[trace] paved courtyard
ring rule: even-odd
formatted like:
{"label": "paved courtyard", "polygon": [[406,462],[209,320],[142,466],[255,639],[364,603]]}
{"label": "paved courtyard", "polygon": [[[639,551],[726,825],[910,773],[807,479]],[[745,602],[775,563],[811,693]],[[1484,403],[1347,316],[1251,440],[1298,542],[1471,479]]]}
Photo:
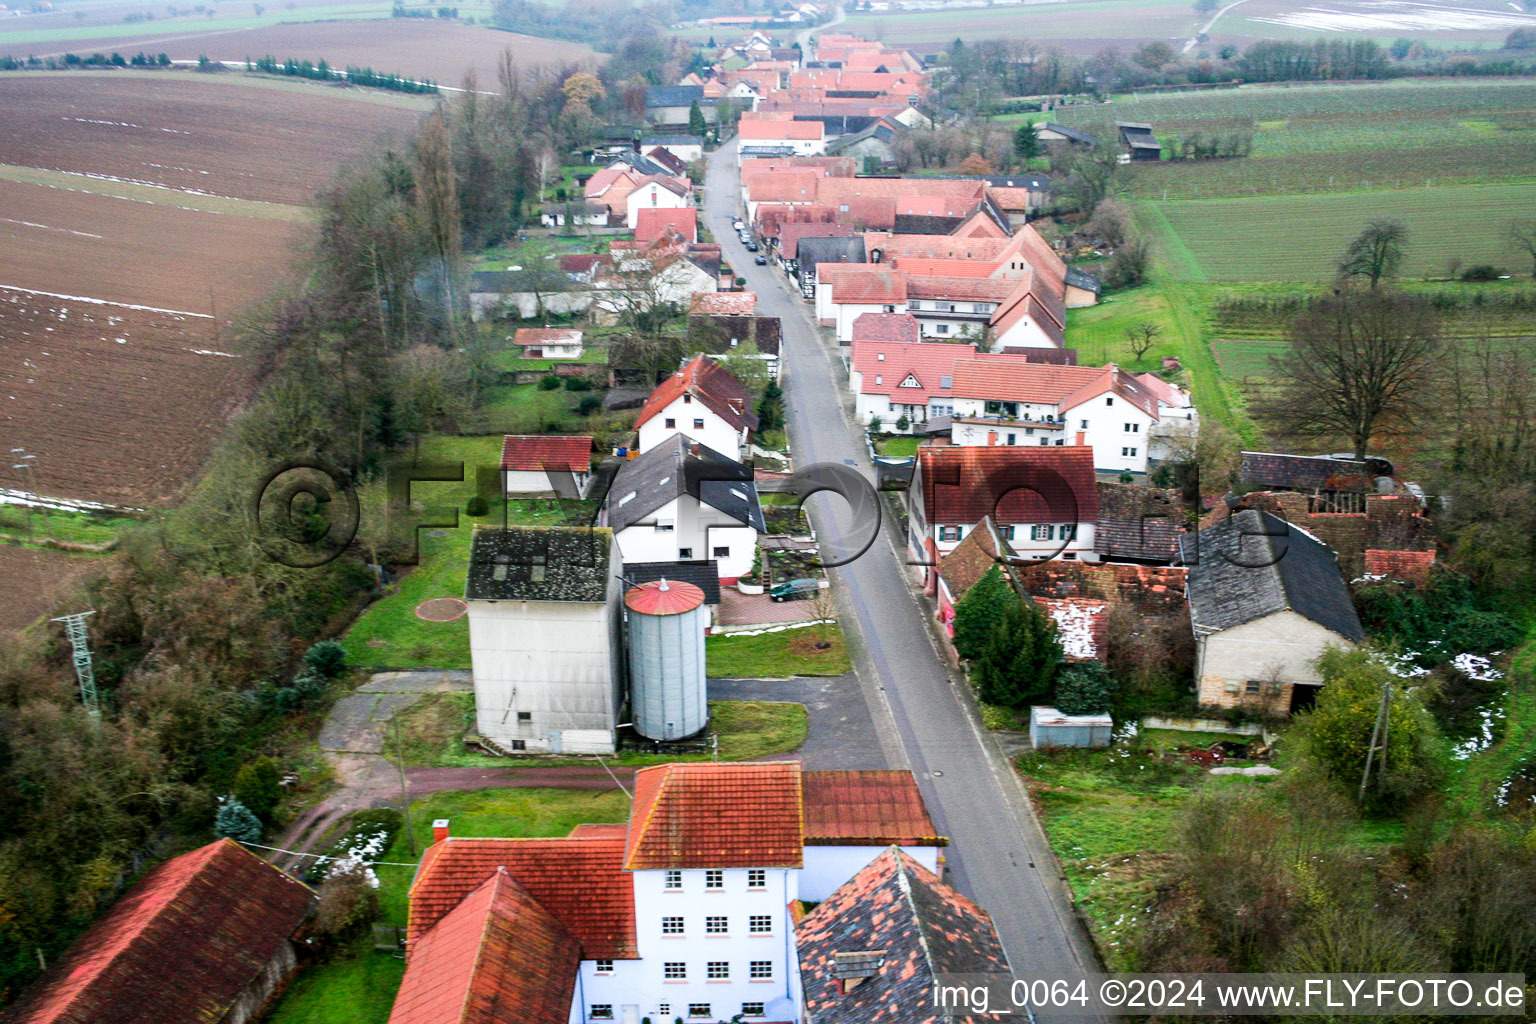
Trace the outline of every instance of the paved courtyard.
{"label": "paved courtyard", "polygon": [[717,625],[724,626],[766,625],[806,621],[815,618],[815,602],[809,599],[775,602],[766,594],[758,595],[744,595],[734,587],[721,587],[721,601],[716,614]]}

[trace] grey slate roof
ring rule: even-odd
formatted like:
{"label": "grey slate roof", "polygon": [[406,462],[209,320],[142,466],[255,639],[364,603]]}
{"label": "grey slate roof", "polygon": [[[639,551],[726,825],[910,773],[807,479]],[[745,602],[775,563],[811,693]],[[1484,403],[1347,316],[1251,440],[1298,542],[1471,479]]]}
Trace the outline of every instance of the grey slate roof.
{"label": "grey slate roof", "polygon": [[820,263],[865,263],[866,259],[864,239],[859,236],[824,236],[820,237],[802,237],[797,244],[797,265],[802,276],[806,276]]}
{"label": "grey slate roof", "polygon": [[751,469],[681,434],[674,434],[665,441],[623,465],[615,476],[606,501],[608,525],[616,532],[647,518],[659,508],[686,493],[741,524],[766,533],[762,511]]}
{"label": "grey slate roof", "polygon": [[988,175],[981,178],[991,187],[1021,188],[1040,191],[1050,191],[1050,180],[1044,176],[1034,175]]}
{"label": "grey slate roof", "polygon": [[705,143],[703,137],[688,135],[643,135],[640,141],[642,147],[662,146],[667,147],[676,145],[683,146],[701,146]]}
{"label": "grey slate roof", "polygon": [[606,599],[610,571],[611,529],[594,527],[520,527],[475,529],[465,589],[465,599],[603,603]]}
{"label": "grey slate roof", "polygon": [[703,105],[703,86],[652,86],[647,88],[645,102],[646,108],[664,108],[689,107],[694,101],[698,101]]}
{"label": "grey slate roof", "polygon": [[1045,130],[1060,134],[1072,141],[1091,146],[1097,146],[1099,142],[1098,138],[1090,133],[1051,122],[1042,125]]}
{"label": "grey slate roof", "polygon": [[1065,283],[1070,286],[1089,291],[1095,294],[1099,294],[1101,289],[1101,282],[1097,277],[1079,268],[1068,266],[1065,276]]}
{"label": "grey slate roof", "polygon": [[664,578],[670,581],[682,581],[694,584],[704,592],[706,604],[718,605],[721,601],[717,561],[711,559],[695,559],[659,562],[639,563],[625,563],[623,577],[630,583],[639,584]]}
{"label": "grey slate roof", "polygon": [[[1310,456],[1243,451],[1239,479],[1254,485],[1304,490],[1321,489],[1336,489],[1340,486],[1357,486],[1367,473],[1382,473],[1382,468],[1350,458],[1330,455]],[[1390,473],[1390,465],[1385,472]]]}
{"label": "grey slate roof", "polygon": [[1189,567],[1188,588],[1193,623],[1197,630],[1214,631],[1232,627],[1289,609],[1355,643],[1364,640],[1364,632],[1332,550],[1310,534],[1273,515],[1252,510],[1241,510],[1214,526],[1180,538],[1181,560]]}

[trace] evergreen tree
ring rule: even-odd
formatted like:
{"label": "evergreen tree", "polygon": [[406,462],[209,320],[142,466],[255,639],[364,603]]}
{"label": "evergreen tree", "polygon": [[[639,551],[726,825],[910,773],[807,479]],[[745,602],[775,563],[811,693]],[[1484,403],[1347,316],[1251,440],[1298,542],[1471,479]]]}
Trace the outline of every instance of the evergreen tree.
{"label": "evergreen tree", "polygon": [[1001,620],[993,627],[981,657],[976,663],[975,680],[981,699],[987,703],[1008,707],[1018,707],[1043,700],[1050,693],[1056,670],[1062,659],[1062,649],[1053,626],[1032,600],[1014,600],[1007,608]]}
{"label": "evergreen tree", "polygon": [[784,427],[783,408],[783,391],[777,382],[770,380],[764,389],[757,407],[757,414],[759,418],[759,432],[780,430]]}
{"label": "evergreen tree", "polygon": [[961,656],[972,661],[980,657],[995,625],[1002,620],[1009,604],[1015,600],[1011,590],[1003,577],[1001,567],[993,565],[962,596],[956,605],[952,623],[954,647]]}
{"label": "evergreen tree", "polygon": [[897,420],[895,424],[896,431],[904,433],[909,431],[911,424],[907,415],[903,413]]}
{"label": "evergreen tree", "polygon": [[706,130],[706,120],[698,100],[694,100],[691,104],[689,114],[689,133],[696,136],[702,136]]}
{"label": "evergreen tree", "polygon": [[218,838],[230,838],[242,843],[251,844],[259,843],[263,833],[262,823],[257,816],[234,796],[228,796],[221,800],[215,819],[215,833]]}
{"label": "evergreen tree", "polygon": [[1027,161],[1040,155],[1041,146],[1033,124],[1026,122],[1018,127],[1015,131],[1013,139],[1013,145],[1015,156],[1021,161]]}
{"label": "evergreen tree", "polygon": [[1085,661],[1064,666],[1058,674],[1055,701],[1055,707],[1065,715],[1096,715],[1108,712],[1116,683],[1104,665],[1097,661]]}
{"label": "evergreen tree", "polygon": [[274,810],[282,798],[281,773],[272,758],[264,756],[242,766],[237,772],[232,786],[235,799],[264,821],[269,821]]}

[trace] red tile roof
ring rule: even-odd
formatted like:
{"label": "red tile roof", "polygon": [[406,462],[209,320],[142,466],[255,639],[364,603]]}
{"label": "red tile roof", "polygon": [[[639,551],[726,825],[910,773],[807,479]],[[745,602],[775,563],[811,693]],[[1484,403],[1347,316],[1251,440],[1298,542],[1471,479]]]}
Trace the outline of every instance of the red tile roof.
{"label": "red tile roof", "polygon": [[[907,314],[866,312],[855,318],[852,329],[852,341],[857,353],[859,342],[891,342],[916,344],[921,341],[920,324],[914,316]],[[974,354],[975,346],[957,346],[958,351],[967,348]]]}
{"label": "red tile roof", "polygon": [[953,278],[988,278],[996,267],[989,261],[954,259],[930,259],[918,257],[897,256],[889,262],[912,275]]}
{"label": "red tile roof", "polygon": [[657,386],[644,405],[636,422],[637,428],[655,416],[686,392],[692,394],[735,429],[746,427],[755,430],[758,423],[756,415],[750,411],[752,405],[750,395],[730,372],[708,356],[700,355],[692,359],[680,370]]}
{"label": "red tile roof", "polygon": [[674,238],[689,243],[697,241],[697,210],[692,207],[679,208],[641,208],[636,216],[635,241],[649,243],[664,238]]}
{"label": "red tile roof", "polygon": [[38,1024],[153,1024],[220,1020],[244,989],[259,977],[312,908],[316,897],[308,887],[226,838],[159,864],[133,886],[11,1007],[6,1019]]}
{"label": "red tile roof", "polygon": [[581,947],[569,931],[502,868],[495,869],[476,889],[409,945],[407,966],[388,1024],[496,1024],[513,1019],[528,1024],[564,1024],[568,1020],[581,960]]}
{"label": "red tile roof", "polygon": [[588,836],[549,839],[506,839],[450,838],[427,848],[410,891],[408,943],[414,942],[503,866],[511,876],[580,943],[583,958],[637,959],[632,875],[623,868],[624,841],[616,836]]}
{"label": "red tile roof", "polygon": [[690,307],[690,313],[709,315],[750,315],[755,311],[757,300],[757,293],[750,291],[738,292],[702,292],[694,295]]}
{"label": "red tile roof", "polygon": [[951,299],[973,302],[989,302],[1000,303],[1012,296],[1018,285],[1018,281],[990,278],[911,276],[908,282],[908,296],[912,298],[935,299]]}
{"label": "red tile roof", "polygon": [[671,868],[798,867],[802,864],[803,827],[802,782],[799,762],[747,763],[722,764],[668,764],[637,771],[624,867],[631,870]]}
{"label": "red tile roof", "polygon": [[820,202],[836,204],[855,196],[895,199],[899,197],[925,195],[969,199],[981,199],[985,182],[974,180],[906,178],[826,178],[818,181],[818,198]]}
{"label": "red tile roof", "polygon": [[590,273],[594,267],[607,261],[606,254],[568,254],[560,257],[558,262],[561,270],[570,273]]}
{"label": "red tile roof", "polygon": [[518,328],[514,336],[514,344],[520,346],[531,346],[580,344],[583,337],[583,331],[567,328]]}
{"label": "red tile roof", "polygon": [[[987,360],[969,360],[956,363],[954,393],[956,397],[998,401],[1010,401],[1060,405],[1063,411],[1116,386],[1115,366],[1097,367],[1029,363],[1021,359],[1017,361]],[[1150,404],[1155,419],[1155,400],[1139,383],[1135,388],[1136,404],[1145,411]],[[1132,394],[1121,387],[1115,392],[1125,394],[1130,401]],[[1122,386],[1130,378],[1128,374],[1120,374]]]}
{"label": "red tile roof", "polygon": [[625,840],[628,828],[627,823],[584,823],[575,826],[569,834],[569,838],[603,838]]}
{"label": "red tile roof", "polygon": [[751,140],[821,140],[824,136],[824,124],[818,121],[766,120],[755,118],[742,118],[738,125],[738,137],[744,141]]}
{"label": "red tile roof", "polygon": [[816,183],[819,176],[815,170],[796,170],[759,173],[745,180],[748,202],[757,202],[809,204],[815,201],[817,193]]}
{"label": "red tile roof", "polygon": [[989,515],[999,524],[1051,522],[1094,523],[1099,515],[1092,447],[920,446],[916,457],[926,524],[972,524]]}
{"label": "red tile roof", "polygon": [[636,177],[631,170],[625,167],[617,168],[606,168],[597,172],[588,180],[584,190],[584,196],[590,199],[599,196],[616,182],[627,177],[632,183]]}
{"label": "red tile roof", "polygon": [[810,771],[803,774],[805,845],[900,845],[945,846],[949,839],[938,835],[910,770],[866,770],[862,771]]}
{"label": "red tile roof", "polygon": [[901,304],[907,300],[907,279],[904,273],[886,266],[870,264],[849,264],[817,267],[818,281],[830,284],[832,291],[831,301],[835,304],[855,303],[860,304]]}
{"label": "red tile roof", "polygon": [[[955,360],[972,358],[977,352],[973,344],[884,342],[861,340],[855,337],[852,347],[852,369],[861,374],[860,393],[888,395],[905,405],[925,405],[932,398],[950,396],[951,388],[945,385],[945,378],[952,377]],[[908,377],[915,380],[917,386],[908,385]],[[865,314],[860,321],[873,314]]]}
{"label": "red tile roof", "polygon": [[568,469],[574,473],[588,473],[591,469],[592,437],[583,435],[508,435],[504,437],[501,467],[503,471],[539,471],[547,468]]}
{"label": "red tile roof", "polygon": [[989,271],[995,269],[1010,245],[1010,240],[1002,238],[900,234],[871,232],[866,237],[866,246],[870,251],[879,250],[887,260],[906,258],[973,261],[988,264]]}

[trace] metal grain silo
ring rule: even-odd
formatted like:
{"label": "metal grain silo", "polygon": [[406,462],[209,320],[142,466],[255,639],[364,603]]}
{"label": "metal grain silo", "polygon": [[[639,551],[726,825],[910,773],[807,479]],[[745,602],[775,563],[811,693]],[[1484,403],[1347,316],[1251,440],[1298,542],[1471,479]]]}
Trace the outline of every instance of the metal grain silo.
{"label": "metal grain silo", "polygon": [[705,632],[709,615],[702,589],[688,582],[662,579],[637,585],[626,593],[631,685],[631,708],[635,730],[651,740],[677,740],[699,733],[707,724]]}

